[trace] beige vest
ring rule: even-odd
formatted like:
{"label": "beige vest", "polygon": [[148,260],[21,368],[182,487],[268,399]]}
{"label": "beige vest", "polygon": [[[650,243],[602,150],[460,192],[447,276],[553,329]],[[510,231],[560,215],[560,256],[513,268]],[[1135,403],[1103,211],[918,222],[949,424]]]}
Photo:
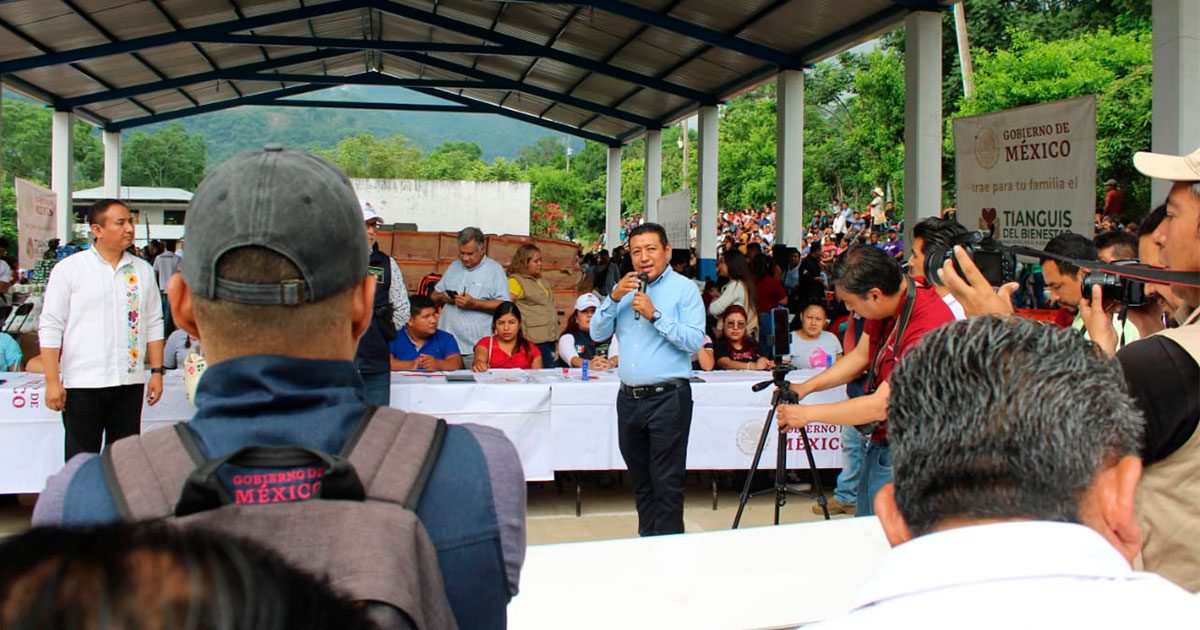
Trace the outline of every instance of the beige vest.
{"label": "beige vest", "polygon": [[[1164,459],[1146,467],[1136,495],[1136,511],[1143,538],[1143,546],[1140,558],[1140,568],[1159,574],[1191,592],[1200,592],[1200,430],[1197,430],[1183,446]],[[1200,308],[1190,314],[1184,326],[1159,332],[1180,345],[1200,365]]]}
{"label": "beige vest", "polygon": [[514,275],[513,278],[520,284],[524,295],[516,302],[522,313],[522,328],[525,336],[535,344],[555,341],[559,338],[558,315],[553,300],[553,293],[543,281],[522,275]]}

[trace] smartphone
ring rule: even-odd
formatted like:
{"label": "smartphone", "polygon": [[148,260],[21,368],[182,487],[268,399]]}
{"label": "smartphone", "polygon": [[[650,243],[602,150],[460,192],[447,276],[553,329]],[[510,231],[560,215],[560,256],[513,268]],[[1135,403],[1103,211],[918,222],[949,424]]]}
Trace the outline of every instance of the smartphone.
{"label": "smartphone", "polygon": [[456,298],[458,294],[458,292],[453,290],[446,290],[445,292],[447,296],[448,296],[452,299]]}

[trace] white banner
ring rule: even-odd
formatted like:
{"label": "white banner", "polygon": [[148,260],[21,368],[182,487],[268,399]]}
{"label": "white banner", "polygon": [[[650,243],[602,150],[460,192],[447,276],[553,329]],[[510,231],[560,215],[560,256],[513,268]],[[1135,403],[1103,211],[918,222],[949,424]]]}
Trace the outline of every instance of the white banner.
{"label": "white banner", "polygon": [[1029,106],[954,120],[953,125],[957,182],[957,218],[968,229],[992,230],[996,238],[1007,244],[1042,249],[1050,239],[1062,232],[1074,232],[1092,238],[1096,202],[1096,99],[1093,94],[1077,98]]}
{"label": "white banner", "polygon": [[[577,368],[564,378],[560,370],[522,371],[499,370],[480,376],[480,382],[447,383],[444,373],[422,374],[392,373],[391,406],[441,417],[452,423],[470,422],[500,429],[512,441],[520,456],[527,481],[552,480],[556,470],[618,470],[626,468],[618,446],[615,403],[619,382],[614,372],[592,374],[586,383]],[[752,393],[751,384],[771,377],[767,372],[726,371],[699,374],[704,381],[692,384],[693,414],[687,464],[690,470],[735,470],[748,468],[769,407],[771,389]],[[0,388],[0,493],[40,492],[47,478],[63,465],[63,430],[60,414],[44,406],[44,380],[41,374],[9,373]],[[187,402],[179,370],[165,375],[163,399],[154,406],[143,406],[142,425],[143,432],[192,418],[195,410]],[[841,428],[817,423],[807,429],[818,468],[838,468],[841,464],[840,442]],[[787,436],[787,467],[807,468],[807,461],[798,430]],[[777,431],[771,429],[759,469],[774,469]],[[810,395],[805,402],[824,403],[844,399],[844,391],[839,388]],[[811,376],[815,371],[807,370],[792,373],[798,381]]]}
{"label": "white banner", "polygon": [[690,216],[690,192],[685,190],[661,197],[658,201],[658,222],[665,230],[669,243],[673,249],[686,249],[690,247],[689,238]]}
{"label": "white banner", "polygon": [[16,177],[15,185],[19,247],[18,265],[24,269],[32,269],[36,261],[40,259],[47,248],[49,239],[56,238],[55,218],[57,203],[57,198],[54,191]]}

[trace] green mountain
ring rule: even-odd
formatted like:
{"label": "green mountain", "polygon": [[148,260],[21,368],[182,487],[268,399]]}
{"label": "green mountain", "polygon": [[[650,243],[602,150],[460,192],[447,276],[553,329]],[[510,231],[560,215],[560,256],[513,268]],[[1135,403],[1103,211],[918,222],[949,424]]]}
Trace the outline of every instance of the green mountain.
{"label": "green mountain", "polygon": [[[264,106],[244,106],[236,108],[142,127],[130,131],[153,131],[177,122],[190,132],[203,134],[208,150],[208,164],[217,164],[237,152],[271,143],[300,148],[331,147],[343,138],[361,133],[368,133],[380,138],[402,135],[427,153],[446,141],[468,141],[477,143],[483,149],[483,158],[488,162],[498,157],[515,158],[520,148],[534,144],[541,136],[560,135],[544,128],[497,115],[390,111]],[[405,89],[367,86],[334,87],[306,97],[311,99],[405,103],[447,103],[440,99]],[[583,141],[571,139],[576,151],[582,150]]]}

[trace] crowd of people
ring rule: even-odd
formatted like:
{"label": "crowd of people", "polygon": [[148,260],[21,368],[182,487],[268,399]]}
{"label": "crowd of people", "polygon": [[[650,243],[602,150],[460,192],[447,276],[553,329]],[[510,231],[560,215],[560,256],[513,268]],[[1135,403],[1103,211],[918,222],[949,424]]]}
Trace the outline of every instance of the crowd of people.
{"label": "crowd of people", "polygon": [[[497,430],[388,409],[391,370],[538,368],[558,365],[616,371],[618,436],[643,536],[682,533],[693,369],[770,370],[782,361],[811,371],[776,415],[781,431],[819,422],[842,425],[843,465],[829,508],[834,513],[877,516],[893,549],[852,611],[830,627],[903,626],[982,614],[1010,625],[1026,618],[1015,598],[1066,622],[1176,623],[1200,612],[1192,593],[1200,589],[1200,287],[1145,283],[1146,303],[1129,307],[1083,288],[1088,262],[1135,259],[1171,270],[1200,270],[1200,149],[1189,156],[1138,154],[1134,165],[1146,175],[1174,182],[1169,199],[1134,227],[1099,231],[1094,239],[1067,233],[1048,241],[1038,274],[1065,315],[1056,327],[1013,316],[1018,286],[991,287],[962,248],[952,249],[954,261],[927,258],[967,230],[949,214],[915,224],[907,251],[881,189],[860,213],[839,202],[817,213],[800,248],[775,242],[770,208],[726,217],[715,279],[700,280],[694,252],[672,249],[661,225],[629,225],[622,245],[582,261],[584,283],[570,313],[560,323],[537,246],[521,246],[506,268],[486,255],[482,231],[467,227],[457,235],[458,255],[429,294],[408,295],[398,265],[375,246],[379,215],[360,206],[344,173],[307,152],[270,148],[238,155],[215,169],[198,188],[189,211],[187,256],[159,252],[151,263],[132,254],[133,223],[128,205],[103,199],[87,213],[95,245],[58,262],[49,275],[39,329],[49,408],[64,412],[66,466],[49,480],[33,514],[34,531],[0,546],[0,626],[37,627],[62,614],[223,618],[231,606],[272,621],[254,627],[401,626],[504,628],[507,603],[517,591],[525,552],[525,482],[516,448]],[[139,435],[141,404],[160,400],[163,370],[201,354],[208,364],[195,396],[196,416],[174,429]],[[808,395],[845,385],[847,399],[814,405]],[[246,580],[267,582],[257,598],[225,592]],[[203,523],[196,534],[145,524],[149,521]],[[259,532],[254,544],[231,541],[221,533]],[[787,334],[786,355],[763,342]],[[772,330],[780,308],[787,313],[788,330]],[[116,585],[94,598],[97,579]],[[178,331],[166,338],[168,311]],[[130,607],[115,596],[154,604]]]}

